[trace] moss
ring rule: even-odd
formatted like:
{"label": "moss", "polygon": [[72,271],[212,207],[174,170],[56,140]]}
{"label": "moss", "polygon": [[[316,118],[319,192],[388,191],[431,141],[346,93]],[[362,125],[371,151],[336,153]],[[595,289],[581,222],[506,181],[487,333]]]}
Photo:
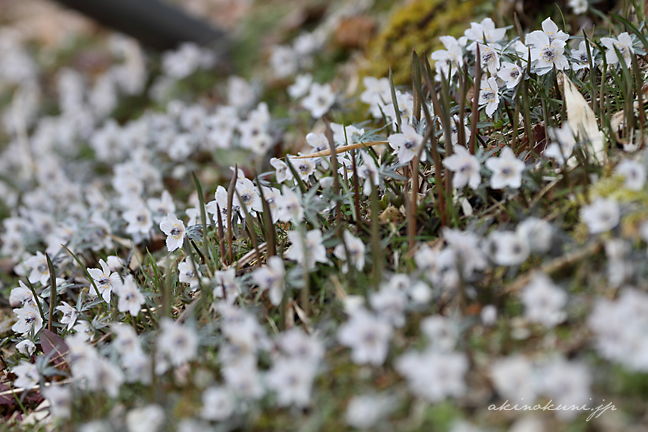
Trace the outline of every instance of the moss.
{"label": "moss", "polygon": [[369,75],[376,76],[387,76],[391,64],[396,85],[410,83],[411,57],[412,50],[416,50],[420,55],[424,50],[427,54],[443,46],[437,37],[445,35],[460,37],[473,19],[490,8],[492,4],[483,0],[463,0],[453,2],[442,0],[415,0],[395,11],[386,27],[370,45],[368,49],[368,57],[370,64],[365,72]]}

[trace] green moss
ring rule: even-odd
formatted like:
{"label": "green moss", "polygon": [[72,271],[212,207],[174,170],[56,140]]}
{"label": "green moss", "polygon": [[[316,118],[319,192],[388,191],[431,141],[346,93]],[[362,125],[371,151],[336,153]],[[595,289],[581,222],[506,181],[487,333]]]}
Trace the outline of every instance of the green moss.
{"label": "green moss", "polygon": [[411,53],[414,49],[421,55],[424,50],[428,54],[443,47],[438,37],[444,35],[461,36],[472,20],[482,12],[487,10],[489,3],[482,0],[462,0],[453,2],[441,0],[416,0],[395,11],[386,27],[369,47],[368,56],[370,63],[366,73],[375,76],[387,76],[389,67],[392,67],[395,84],[407,84],[411,82],[410,76],[411,66]]}

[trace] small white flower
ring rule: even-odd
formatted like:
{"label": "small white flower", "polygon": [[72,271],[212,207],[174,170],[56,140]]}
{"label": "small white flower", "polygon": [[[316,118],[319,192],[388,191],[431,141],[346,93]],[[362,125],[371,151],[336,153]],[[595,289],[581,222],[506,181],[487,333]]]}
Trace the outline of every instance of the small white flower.
{"label": "small white flower", "polygon": [[282,161],[276,158],[271,158],[270,163],[275,169],[276,178],[278,183],[282,183],[287,180],[289,181],[293,180],[293,175],[291,171],[287,165]]}
{"label": "small white flower", "polygon": [[210,387],[203,392],[202,397],[202,402],[203,406],[201,412],[201,417],[207,420],[220,421],[227,419],[232,415],[235,409],[235,401],[230,391],[222,387]]}
{"label": "small white flower", "polygon": [[57,418],[69,418],[71,413],[72,395],[69,387],[60,385],[50,385],[42,390],[44,396],[49,402],[50,416]]}
{"label": "small white flower", "polygon": [[165,219],[161,221],[159,226],[163,233],[167,235],[166,244],[169,252],[172,252],[182,247],[186,232],[184,223],[180,220],[172,213],[168,213]]}
{"label": "small white flower", "polygon": [[178,264],[179,282],[182,283],[186,283],[190,284],[190,288],[194,290],[198,288],[199,282],[198,278],[199,276],[197,272],[189,259],[186,259]]}
{"label": "small white flower", "polygon": [[337,334],[339,342],[353,350],[351,356],[354,363],[359,364],[370,364],[378,366],[382,365],[387,355],[390,340],[392,333],[392,328],[390,324],[384,320],[372,314],[365,309],[361,307],[353,312],[349,320],[340,327]]}
{"label": "small white flower", "polygon": [[160,327],[161,331],[158,337],[157,348],[159,353],[166,356],[173,366],[179,366],[196,357],[198,346],[198,337],[195,331],[185,325],[180,324],[168,318],[163,318],[160,322]]}
{"label": "small white flower", "polygon": [[551,141],[544,151],[544,155],[549,158],[555,159],[557,164],[562,165],[571,157],[576,146],[576,138],[568,122],[564,122],[561,128],[548,128],[548,133]]}
{"label": "small white flower", "polygon": [[21,281],[18,282],[20,286],[11,290],[10,297],[9,301],[11,306],[23,306],[28,303],[35,306],[36,304],[34,299],[34,295],[30,289]]}
{"label": "small white flower", "polygon": [[452,77],[459,70],[463,64],[463,51],[462,47],[457,39],[451,36],[442,36],[438,39],[444,44],[445,50],[439,50],[432,52],[431,59],[436,61],[435,66],[437,73],[440,73],[447,78],[451,68]]}
{"label": "small white flower", "polygon": [[130,410],[126,416],[126,424],[129,432],[156,432],[161,429],[164,423],[165,416],[163,408],[155,404],[151,404],[140,408]]}
{"label": "small white flower", "polygon": [[287,90],[289,95],[292,99],[298,99],[302,97],[307,94],[311,85],[312,81],[312,74],[304,74],[296,76],[295,83],[289,86]]}
{"label": "small white flower", "polygon": [[385,319],[395,327],[398,328],[402,327],[405,323],[405,317],[404,312],[407,305],[407,298],[405,292],[403,291],[387,287],[383,287],[377,292],[371,293],[370,296],[369,301],[373,310],[377,313],[379,317]]}
{"label": "small white flower", "polygon": [[494,231],[489,235],[489,239],[495,250],[492,256],[493,261],[498,265],[508,266],[519,265],[526,261],[530,253],[530,248],[525,238],[511,231]]}
{"label": "small white flower", "polygon": [[292,244],[285,254],[286,258],[296,261],[301,264],[306,263],[307,268],[311,270],[315,268],[315,263],[320,262],[324,263],[328,262],[326,255],[326,249],[322,243],[322,232],[318,229],[307,232],[303,240],[301,233],[294,231],[288,232],[288,239]]}
{"label": "small white flower", "polygon": [[63,300],[62,305],[55,308],[57,310],[61,311],[63,315],[60,321],[63,324],[67,324],[67,329],[69,332],[76,322],[77,318],[77,313],[76,309]]}
{"label": "small white flower", "polygon": [[122,216],[128,223],[126,230],[127,233],[132,234],[140,234],[146,236],[148,236],[153,226],[153,219],[150,211],[143,203],[139,203],[131,210],[124,212]]}
{"label": "small white flower", "polygon": [[313,83],[310,89],[308,96],[301,101],[301,105],[305,108],[310,111],[313,118],[320,118],[329,110],[335,101],[335,96],[329,83],[323,84]]}
{"label": "small white flower", "polygon": [[19,353],[29,356],[30,356],[35,352],[36,348],[35,344],[29,340],[25,339],[17,344],[16,347]]}
{"label": "small white flower", "polygon": [[345,416],[346,423],[351,426],[359,429],[368,430],[391,412],[394,406],[392,401],[387,397],[379,395],[362,395],[351,398],[348,404]]}
{"label": "small white flower", "polygon": [[280,306],[283,297],[284,285],[285,269],[283,260],[277,256],[268,257],[267,265],[255,270],[252,274],[254,281],[259,285],[260,289],[269,291],[269,297],[272,304],[276,306]]}
{"label": "small white flower", "polygon": [[558,70],[563,70],[569,67],[569,63],[564,53],[565,41],[557,38],[550,41],[549,37],[543,32],[536,31],[531,33],[527,37],[526,43],[533,45],[531,52],[531,57],[532,61],[536,61],[535,70],[538,75],[543,75],[547,73],[554,67]]}
{"label": "small white flower", "polygon": [[277,393],[277,405],[284,406],[294,405],[300,407],[306,407],[310,402],[310,397],[313,380],[315,376],[315,369],[311,363],[296,359],[286,359],[280,358],[274,364],[272,368],[265,377],[266,385]]}
{"label": "small white flower", "polygon": [[443,165],[454,173],[452,184],[454,188],[460,189],[467,185],[476,190],[481,182],[480,167],[479,161],[475,156],[471,155],[465,147],[456,144],[453,148],[455,153],[443,160]]}
{"label": "small white flower", "polygon": [[520,296],[525,308],[525,317],[531,322],[537,322],[542,324],[547,328],[551,328],[565,320],[566,315],[563,309],[567,302],[568,296],[564,291],[554,285],[550,278],[542,273],[536,273],[529,284],[523,289]]}
{"label": "small white flower", "polygon": [[481,67],[486,68],[491,75],[496,75],[498,70],[500,67],[499,55],[496,52],[494,44],[485,45],[482,43],[478,42],[478,46],[480,51],[481,61]]}
{"label": "small white flower", "polygon": [[145,301],[144,297],[138,288],[132,275],[127,275],[123,283],[116,292],[119,296],[118,309],[121,312],[128,312],[133,316],[137,316],[140,310],[141,306]]}
{"label": "small white flower", "polygon": [[502,399],[508,399],[512,404],[519,403],[531,404],[535,401],[537,394],[536,382],[533,378],[533,368],[531,363],[523,357],[518,355],[497,360],[490,369],[492,380],[496,389]]}
{"label": "small white flower", "polygon": [[[581,41],[579,44],[578,49],[571,49],[571,58],[576,61],[572,61],[572,69],[575,71],[581,70],[589,67],[589,59],[587,50],[587,46],[585,41]],[[592,51],[592,56],[595,54]],[[593,50],[595,48],[589,47]]]}
{"label": "small white flower", "polygon": [[403,164],[412,160],[418,153],[423,141],[423,137],[417,133],[413,127],[407,124],[402,125],[401,133],[394,134],[390,135],[388,139],[391,147],[398,151],[399,163]]}
{"label": "small white flower", "polygon": [[282,191],[282,195],[276,197],[277,213],[277,218],[282,221],[287,222],[292,222],[297,224],[303,220],[304,216],[304,211],[298,196],[290,188],[283,184]]}
{"label": "small white flower", "polygon": [[626,66],[631,68],[631,59],[634,52],[632,45],[633,45],[632,39],[627,32],[622,32],[616,39],[614,38],[605,37],[601,38],[601,44],[607,48],[606,55],[606,62],[611,65],[619,62],[619,59],[615,49],[616,48],[622,56]]}
{"label": "small white flower", "polygon": [[397,359],[395,365],[396,370],[407,379],[408,387],[412,393],[431,403],[437,403],[449,397],[461,397],[466,391],[464,377],[469,367],[468,359],[465,354],[453,352],[445,353],[429,349],[423,353],[408,351]]}
{"label": "small white flower", "polygon": [[499,89],[496,78],[492,77],[487,79],[482,80],[480,88],[479,99],[479,106],[486,106],[486,114],[491,118],[499,105],[499,98],[498,89]]}
{"label": "small white flower", "polygon": [[43,319],[37,307],[32,304],[28,303],[21,308],[12,310],[17,315],[18,321],[12,325],[12,331],[25,335],[33,330],[35,335],[43,327]]}
{"label": "small white flower", "polygon": [[507,89],[512,89],[516,87],[521,80],[523,76],[523,72],[521,68],[516,64],[508,62],[503,62],[500,70],[498,71],[497,76],[501,79],[506,83]]}
{"label": "small white flower", "polygon": [[550,250],[553,233],[553,228],[547,221],[533,217],[529,217],[517,226],[516,231],[518,235],[526,240],[532,252],[544,253]]}
{"label": "small white flower", "polygon": [[310,175],[313,174],[316,168],[316,161],[312,158],[307,158],[299,159],[291,158],[290,161],[299,176],[302,180],[307,181]]}
{"label": "small white flower", "polygon": [[634,191],[638,191],[642,190],[646,182],[647,175],[645,166],[638,162],[629,159],[625,159],[616,166],[615,173],[624,177],[625,180],[624,185],[626,188]]}
{"label": "small white flower", "polygon": [[263,212],[263,205],[257,188],[250,179],[245,178],[243,179],[239,179],[236,183],[236,190],[238,194],[235,193],[233,199],[233,206],[240,206],[242,210],[244,204],[247,212],[254,216],[256,212]]}
{"label": "small white flower", "polygon": [[14,387],[21,388],[30,389],[35,387],[38,385],[40,376],[37,369],[36,365],[27,362],[22,359],[19,364],[12,369],[12,371],[17,377],[14,382]]}
{"label": "small white flower", "polygon": [[568,2],[568,6],[572,8],[574,14],[579,15],[583,14],[588,11],[589,4],[587,0],[569,0]]}
{"label": "small white flower", "polygon": [[610,230],[619,224],[620,216],[620,210],[617,202],[613,199],[597,198],[593,203],[580,209],[580,216],[583,222],[587,225],[588,229],[591,234],[599,234]]}
{"label": "small white flower", "polygon": [[39,251],[35,255],[25,261],[24,265],[31,269],[29,277],[29,281],[32,283],[40,282],[44,286],[49,280],[50,276],[48,264],[46,256]]}
{"label": "small white flower", "polygon": [[[362,240],[354,236],[348,231],[345,230],[343,234],[343,239],[344,243],[338,244],[334,249],[333,254],[338,258],[345,262],[342,268],[343,273],[348,273],[348,261],[355,266],[358,271],[362,271],[364,267],[365,261],[364,255],[365,251],[365,245]],[[348,258],[346,251],[348,251],[349,255]]]}
{"label": "small white flower", "polygon": [[[94,282],[99,293],[106,302],[106,303],[110,303],[111,294],[115,287],[121,285],[121,280],[118,273],[114,272],[111,272],[109,267],[105,261],[102,258],[99,262],[102,269],[90,268],[86,269],[94,281]],[[89,292],[89,296],[96,296],[95,288],[91,285]]]}
{"label": "small white flower", "polygon": [[485,161],[485,166],[494,173],[491,179],[491,189],[502,189],[507,186],[517,190],[521,185],[522,175],[525,165],[523,161],[517,159],[513,150],[509,147],[504,147],[499,157],[491,157]]}

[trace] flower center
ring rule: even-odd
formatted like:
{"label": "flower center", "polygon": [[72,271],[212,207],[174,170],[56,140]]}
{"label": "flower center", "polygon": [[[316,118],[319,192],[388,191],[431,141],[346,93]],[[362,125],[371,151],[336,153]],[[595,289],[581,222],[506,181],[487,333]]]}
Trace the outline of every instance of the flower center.
{"label": "flower center", "polygon": [[556,52],[554,48],[550,46],[546,46],[542,51],[542,59],[547,62],[552,62],[555,60],[556,56]]}

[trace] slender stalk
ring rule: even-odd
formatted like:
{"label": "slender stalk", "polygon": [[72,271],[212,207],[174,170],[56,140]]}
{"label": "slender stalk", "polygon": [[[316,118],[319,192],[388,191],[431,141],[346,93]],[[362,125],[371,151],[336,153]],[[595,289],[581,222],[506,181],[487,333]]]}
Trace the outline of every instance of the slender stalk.
{"label": "slender stalk", "polygon": [[339,181],[338,168],[338,164],[335,145],[334,141],[333,134],[330,123],[324,115],[323,119],[326,126],[326,136],[328,140],[329,144],[329,148],[331,153],[330,163],[332,172],[334,193],[336,197],[336,224],[340,225],[342,220],[341,205],[339,199],[340,185]]}
{"label": "slender stalk", "polygon": [[478,107],[481,82],[481,67],[480,63],[481,59],[479,44],[476,44],[476,55],[475,72],[474,85],[471,120],[471,133],[469,151],[470,149],[471,154],[475,154],[476,150],[477,136],[477,125],[479,118],[479,111]]}
{"label": "slender stalk", "polygon": [[373,277],[374,286],[378,286],[381,280],[382,262],[382,253],[380,245],[379,218],[378,187],[371,182],[371,213],[372,217],[371,236],[374,272]]}
{"label": "slender stalk", "polygon": [[235,190],[236,182],[238,174],[238,167],[236,163],[235,167],[234,174],[230,182],[228,191],[227,212],[228,225],[227,229],[228,229],[227,237],[229,252],[229,258],[228,263],[230,266],[233,262],[233,250],[232,227],[232,212],[233,198]]}
{"label": "slender stalk", "polygon": [[[54,266],[48,254],[45,253],[50,275],[50,297],[49,306],[48,329],[50,331],[52,331],[52,324],[54,312],[54,308],[57,302],[57,298],[56,275]],[[38,302],[37,298],[33,299]]]}

